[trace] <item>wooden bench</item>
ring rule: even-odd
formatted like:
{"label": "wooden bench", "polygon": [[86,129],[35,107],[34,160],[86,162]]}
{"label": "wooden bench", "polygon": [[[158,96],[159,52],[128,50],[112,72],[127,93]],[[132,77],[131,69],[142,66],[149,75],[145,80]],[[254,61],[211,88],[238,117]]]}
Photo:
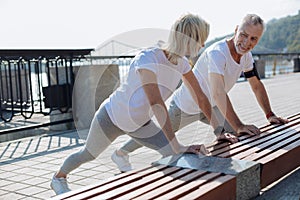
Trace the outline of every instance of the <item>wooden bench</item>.
{"label": "wooden bench", "polygon": [[263,188],[277,180],[296,168],[300,166],[300,161],[299,157],[300,153],[300,113],[288,118],[290,122],[284,125],[268,125],[260,129],[262,134],[258,136],[241,136],[238,143],[229,145],[224,143],[209,147],[212,152],[213,156],[243,160],[255,161],[261,164],[261,188]]}
{"label": "wooden bench", "polygon": [[[149,199],[199,199],[235,199],[235,195],[236,180],[234,176],[221,174],[222,173],[213,173],[201,170],[187,169],[176,167],[160,165],[153,165],[142,169],[124,173],[92,185],[54,197],[53,199],[66,199],[70,200],[72,199],[76,200],[81,199],[142,199],[140,200]],[[224,194],[226,194],[226,198],[224,198]]]}
{"label": "wooden bench", "polygon": [[[145,168],[121,174],[101,182],[73,191],[55,197],[52,199],[189,199],[248,199],[257,195],[260,189],[263,188],[277,180],[294,169],[300,166],[300,113],[288,118],[290,122],[284,125],[268,125],[261,128],[262,134],[258,136],[251,136],[247,135],[239,137],[240,142],[233,144],[221,143],[208,147],[212,151],[213,157],[204,157],[199,159],[196,155],[186,154],[165,158]],[[244,190],[243,185],[251,178],[259,180],[258,190],[248,196],[238,195],[237,193]],[[235,174],[231,174],[230,170],[221,168],[231,168],[226,165],[235,163],[236,162],[248,170],[247,163],[250,163],[250,177],[248,173],[243,173],[244,168]],[[258,178],[253,175],[253,170],[257,170],[258,165]],[[247,179],[243,182],[240,180]],[[246,185],[246,189],[250,188]]]}

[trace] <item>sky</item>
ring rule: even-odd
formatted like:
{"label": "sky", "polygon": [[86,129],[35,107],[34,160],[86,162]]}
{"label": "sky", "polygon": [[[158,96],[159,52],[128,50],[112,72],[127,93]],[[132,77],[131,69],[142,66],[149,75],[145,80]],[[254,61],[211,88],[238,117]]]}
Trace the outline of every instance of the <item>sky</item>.
{"label": "sky", "polygon": [[202,0],[95,0],[0,0],[0,22],[1,26],[0,37],[0,49],[51,49],[55,48],[64,49],[95,48],[102,46],[113,38],[131,33],[135,33],[135,39],[144,37],[138,30],[149,33],[152,30],[160,30],[150,35],[160,35],[160,31],[166,31],[170,29],[175,20],[184,14],[189,13],[196,14],[206,20],[210,25],[210,34],[208,40],[228,34],[233,33],[236,26],[247,13],[254,13],[259,15],[267,22],[272,19],[276,19],[290,15],[296,15],[300,9],[300,0]]}

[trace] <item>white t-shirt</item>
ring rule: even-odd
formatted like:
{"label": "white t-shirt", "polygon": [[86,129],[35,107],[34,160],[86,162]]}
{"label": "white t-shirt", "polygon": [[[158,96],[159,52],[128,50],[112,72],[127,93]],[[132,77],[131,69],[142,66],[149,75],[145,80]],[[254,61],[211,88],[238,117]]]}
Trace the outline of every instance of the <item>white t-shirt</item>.
{"label": "white t-shirt", "polygon": [[131,63],[126,82],[123,84],[105,100],[105,107],[113,123],[121,129],[128,132],[133,132],[150,120],[153,115],[150,111],[150,105],[146,95],[142,87],[141,80],[137,69],[148,69],[156,74],[157,81],[161,95],[164,101],[173,93],[178,85],[182,75],[191,70],[191,66],[186,58],[179,59],[177,65],[170,63],[161,49],[157,48],[150,48],[142,51],[135,56]]}
{"label": "white t-shirt", "polygon": [[[240,76],[242,71],[248,71],[253,69],[253,63],[254,61],[251,52],[249,52],[241,57],[240,64],[236,63],[232,57],[228,46],[225,39],[212,45],[204,52],[202,54],[194,66],[193,71],[199,83],[201,88],[210,101],[213,107],[215,105],[211,93],[209,85],[209,73],[215,73],[220,74],[224,76],[225,88],[227,94],[234,85]],[[194,101],[187,88],[183,83],[179,89],[174,93],[173,98],[178,107],[183,111],[188,114],[197,114],[201,111],[195,101]]]}

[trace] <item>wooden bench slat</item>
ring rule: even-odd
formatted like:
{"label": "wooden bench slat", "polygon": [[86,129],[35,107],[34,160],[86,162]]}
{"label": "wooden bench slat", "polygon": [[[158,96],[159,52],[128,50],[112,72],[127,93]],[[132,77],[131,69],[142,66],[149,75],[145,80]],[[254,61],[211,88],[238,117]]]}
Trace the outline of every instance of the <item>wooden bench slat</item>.
{"label": "wooden bench slat", "polygon": [[69,192],[59,195],[59,198],[55,197],[51,198],[53,200],[57,200],[69,198],[76,195],[77,194],[82,193],[84,192],[98,187],[112,182],[123,178],[129,176],[133,174],[139,173],[139,172],[147,170],[151,168],[155,167],[158,169],[164,168],[166,166],[161,165],[153,166],[152,164],[141,169],[132,170],[132,171],[125,173],[118,174],[117,176],[110,177],[104,180],[102,180],[96,183],[80,188],[76,190],[73,190]]}
{"label": "wooden bench slat", "polygon": [[[214,144],[207,146],[207,149],[214,153],[212,154],[215,155],[216,155],[222,152],[222,150],[221,149],[225,147],[235,148],[235,145],[231,145],[227,142],[218,142],[220,143]],[[283,125],[275,125],[269,124],[261,128],[260,129],[262,133],[269,131],[273,129],[273,133],[276,129],[277,131],[282,128]],[[300,119],[300,114],[296,114],[287,118],[291,121],[286,125],[290,124],[293,124],[295,121],[296,120]],[[252,136],[247,135],[243,135],[239,137],[239,140],[242,141]],[[217,150],[221,150],[221,152],[216,152]]]}
{"label": "wooden bench slat", "polygon": [[263,164],[261,168],[261,188],[263,188],[267,186],[280,178],[290,172],[296,168],[300,166],[300,161],[299,157],[300,153],[300,140],[297,140],[297,141],[267,156],[260,160],[258,160],[258,162],[262,162]]}
{"label": "wooden bench slat", "polygon": [[223,176],[221,173],[210,173],[198,178],[188,183],[184,184],[176,189],[172,190],[169,192],[157,198],[157,200],[170,199],[177,199],[190,193],[196,190],[203,185],[209,183],[209,182],[219,180],[219,178]]}
{"label": "wooden bench slat", "polygon": [[[131,182],[127,183],[127,184],[111,190],[100,196],[103,199],[115,199],[120,196],[124,194],[126,194],[136,190],[154,182],[169,176],[175,176],[176,178],[176,172],[180,171],[181,169],[177,167],[169,167],[161,171],[157,171],[156,173],[146,175],[141,179]],[[190,170],[183,170],[186,171],[192,171]]]}
{"label": "wooden bench slat", "polygon": [[121,178],[116,179],[115,181],[109,182],[105,184],[100,183],[99,186],[91,189],[89,189],[81,193],[79,193],[75,196],[74,197],[72,196],[66,199],[72,200],[73,199],[83,199],[104,193],[104,192],[112,190],[112,189],[120,187],[134,181],[141,179],[145,176],[149,174],[151,174],[164,169],[168,167],[163,165],[161,166],[157,166],[150,168],[148,168],[144,170],[140,170],[139,173],[131,173],[127,175],[120,179]]}
{"label": "wooden bench slat", "polygon": [[223,148],[213,152],[212,153],[213,156],[228,157],[232,156],[239,152],[239,151],[251,148],[249,145],[251,145],[250,143],[256,142],[259,138],[262,138],[267,137],[273,134],[277,133],[281,134],[280,132],[285,130],[300,123],[300,119],[298,120],[286,125],[282,125],[273,129],[272,130],[272,131],[262,133],[260,136],[248,136],[247,139],[246,139],[234,144],[231,144]]}
{"label": "wooden bench slat", "polygon": [[270,135],[269,136],[262,139],[255,143],[255,146],[253,146],[249,149],[247,151],[239,152],[238,154],[231,156],[231,158],[238,159],[242,159],[248,156],[255,154],[256,152],[260,152],[264,150],[265,149],[270,149],[268,150],[275,149],[274,147],[281,146],[287,141],[290,140],[290,136],[291,137],[298,132],[294,130],[289,130],[286,132],[281,132]]}
{"label": "wooden bench slat", "polygon": [[230,175],[225,175],[204,185],[199,187],[198,189],[178,199],[179,200],[189,200],[193,199],[210,200],[215,200],[219,199],[226,200],[232,200],[236,199],[236,192],[235,194],[236,188],[236,178]]}
{"label": "wooden bench slat", "polygon": [[268,140],[268,138],[266,139],[267,136],[272,135],[271,137],[275,137],[284,134],[280,132],[276,134],[269,133],[265,133],[259,136],[252,137],[238,143],[236,143],[235,148],[233,147],[224,148],[222,149],[222,153],[218,152],[214,152],[217,153],[215,156],[227,158],[228,157],[233,157],[241,152],[244,152],[244,154],[250,153],[256,150],[258,150],[258,147],[255,145],[258,145],[262,143],[267,140]]}
{"label": "wooden bench slat", "polygon": [[[202,177],[203,176],[207,174],[207,172],[199,170],[195,171],[194,171],[191,173],[178,179],[174,179],[170,182],[156,189],[151,191],[147,191],[147,193],[132,199],[141,200],[155,198],[157,198],[157,196],[162,195],[181,186],[186,184],[191,181]],[[215,173],[209,173],[209,176],[215,176]]]}
{"label": "wooden bench slat", "polygon": [[116,197],[114,198],[115,200],[120,199],[131,199],[135,197],[137,197],[147,192],[148,191],[150,191],[162,186],[162,185],[171,181],[175,178],[172,177],[177,177],[179,178],[183,176],[192,171],[194,171],[191,169],[181,169],[181,170],[177,172],[171,176],[166,176],[161,179],[154,182],[152,182],[146,185],[135,190],[125,194],[119,197]]}
{"label": "wooden bench slat", "polygon": [[[279,124],[267,124],[269,125],[260,128],[261,132],[265,132],[278,127],[283,126]],[[296,114],[287,118],[289,121],[288,125],[289,124],[294,123],[295,121],[300,119],[300,114],[298,114],[300,113]]]}
{"label": "wooden bench slat", "polygon": [[[273,152],[278,153],[278,150],[280,150],[280,148],[283,148],[291,142],[295,140],[299,140],[300,136],[299,134],[300,128],[299,126],[297,130],[290,131],[290,134],[285,136],[287,137],[285,138],[278,143],[272,143],[275,145],[269,146],[267,147],[269,148],[261,148],[259,151],[252,154],[246,157],[244,157],[241,159],[248,160],[257,161],[261,161],[265,160],[260,158],[262,158]],[[276,159],[274,156],[272,159]],[[266,161],[262,162],[265,163],[265,162]]]}

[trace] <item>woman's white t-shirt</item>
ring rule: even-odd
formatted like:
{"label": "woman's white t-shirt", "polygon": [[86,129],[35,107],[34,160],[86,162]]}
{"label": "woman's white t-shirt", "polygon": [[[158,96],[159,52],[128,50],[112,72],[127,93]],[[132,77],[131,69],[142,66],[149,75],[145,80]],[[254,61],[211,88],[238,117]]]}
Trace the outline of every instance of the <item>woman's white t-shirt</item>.
{"label": "woman's white t-shirt", "polygon": [[[226,38],[212,45],[205,51],[202,54],[194,66],[193,71],[199,83],[201,88],[205,94],[208,98],[213,107],[216,105],[211,96],[209,74],[214,73],[220,74],[224,76],[225,90],[227,94],[239,78],[242,71],[248,71],[253,69],[253,64],[254,60],[250,51],[241,57],[240,64],[236,63],[232,57],[228,46],[226,40]],[[196,114],[202,111],[196,103],[191,96],[189,91],[183,83],[180,88],[173,94],[173,99],[178,107],[183,111],[188,114]]]}
{"label": "woman's white t-shirt", "polygon": [[139,76],[138,69],[146,69],[151,71],[156,74],[158,86],[162,97],[164,101],[173,93],[178,85],[183,74],[184,74],[191,70],[188,60],[184,58],[179,59],[177,66],[168,61],[163,51],[158,48],[150,48],[142,51],[135,56],[131,63],[126,82],[123,84],[105,100],[104,104],[109,116],[114,124],[124,131],[133,132],[150,120],[153,115],[151,112],[150,105],[142,86],[141,80]]}

